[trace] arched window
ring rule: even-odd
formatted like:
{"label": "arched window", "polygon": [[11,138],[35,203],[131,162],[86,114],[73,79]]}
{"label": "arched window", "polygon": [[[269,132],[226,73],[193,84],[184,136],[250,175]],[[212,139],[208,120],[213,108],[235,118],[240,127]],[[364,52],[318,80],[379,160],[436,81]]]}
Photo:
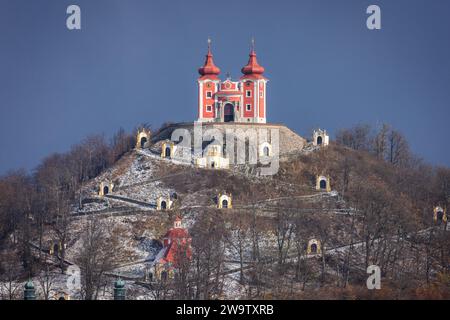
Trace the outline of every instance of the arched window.
{"label": "arched window", "polygon": [[222,208],[228,208],[228,202],[225,198],[222,202]]}
{"label": "arched window", "polygon": [[264,156],[268,156],[267,157],[270,155],[270,151],[268,146],[266,146],[263,148],[263,152]]}
{"label": "arched window", "polygon": [[314,254],[317,253],[317,245],[316,243],[312,243],[310,247],[310,252]]}
{"label": "arched window", "polygon": [[103,190],[103,194],[106,195],[109,193],[109,189],[108,186],[104,186]]}

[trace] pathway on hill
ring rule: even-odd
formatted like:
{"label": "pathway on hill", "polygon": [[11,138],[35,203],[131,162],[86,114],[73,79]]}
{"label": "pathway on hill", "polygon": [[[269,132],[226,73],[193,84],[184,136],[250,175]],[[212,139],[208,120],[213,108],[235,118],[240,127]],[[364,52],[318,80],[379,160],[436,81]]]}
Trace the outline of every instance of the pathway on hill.
{"label": "pathway on hill", "polygon": [[108,194],[104,196],[104,197],[112,199],[130,203],[138,205],[145,207],[152,208],[156,208],[156,204],[150,203],[145,202],[133,199],[127,197],[109,194]]}

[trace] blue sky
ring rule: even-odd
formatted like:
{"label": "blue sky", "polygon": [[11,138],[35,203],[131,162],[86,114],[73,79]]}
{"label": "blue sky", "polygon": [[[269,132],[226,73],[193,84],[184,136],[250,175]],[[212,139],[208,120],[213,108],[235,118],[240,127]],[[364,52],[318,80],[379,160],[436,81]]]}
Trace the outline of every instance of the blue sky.
{"label": "blue sky", "polygon": [[[247,63],[251,36],[255,37],[259,63],[265,67],[268,79],[268,121],[283,123],[301,135],[309,137],[314,127],[326,128],[333,136],[337,129],[360,123],[379,124],[387,121],[406,135],[414,152],[432,164],[450,165],[450,151],[448,147],[450,106],[450,1],[401,0],[393,1],[336,0],[280,1],[248,0],[244,1],[100,0],[42,0],[38,1],[0,0],[0,174],[21,167],[32,169],[47,155],[53,152],[64,152],[88,134],[101,133],[109,136],[120,127],[130,130],[140,123],[147,122],[157,127],[165,121],[193,121],[197,115],[197,70],[204,60],[207,36],[212,36],[215,62],[222,69],[222,78],[228,71],[234,79],[240,76],[240,68]],[[380,5],[382,12],[382,30],[371,31],[366,28],[366,8],[371,4]],[[81,6],[82,30],[70,31],[66,28],[66,9],[71,3]]]}

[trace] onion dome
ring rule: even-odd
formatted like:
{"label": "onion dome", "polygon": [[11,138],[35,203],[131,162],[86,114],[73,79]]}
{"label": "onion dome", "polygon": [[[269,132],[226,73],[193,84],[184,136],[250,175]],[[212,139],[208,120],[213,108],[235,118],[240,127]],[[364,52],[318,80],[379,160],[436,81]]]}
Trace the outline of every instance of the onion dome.
{"label": "onion dome", "polygon": [[254,47],[254,40],[252,40],[252,46],[251,51],[249,55],[249,60],[246,66],[244,66],[241,70],[241,72],[245,75],[241,78],[258,78],[256,79],[265,78],[261,75],[264,73],[265,69],[258,63],[255,50]]}
{"label": "onion dome", "polygon": [[114,283],[115,288],[123,288],[125,287],[125,283],[121,278],[117,278],[119,279],[115,282],[115,285]]}
{"label": "onion dome", "polygon": [[25,285],[25,289],[31,290],[34,289],[34,285],[32,281],[30,279]]}
{"label": "onion dome", "polygon": [[199,68],[198,72],[202,77],[200,78],[218,79],[217,77],[220,73],[220,69],[214,64],[213,60],[213,56],[211,52],[211,41],[212,40],[208,39],[208,52],[206,56],[205,62],[203,66]]}

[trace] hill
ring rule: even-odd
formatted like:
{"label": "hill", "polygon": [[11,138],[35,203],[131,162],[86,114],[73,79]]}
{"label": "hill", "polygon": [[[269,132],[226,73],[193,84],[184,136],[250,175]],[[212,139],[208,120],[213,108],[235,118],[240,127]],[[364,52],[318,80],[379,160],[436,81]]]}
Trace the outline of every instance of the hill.
{"label": "hill", "polygon": [[[64,269],[71,264],[86,268],[87,259],[95,254],[96,262],[89,266],[96,270],[97,279],[90,285],[97,298],[108,299],[112,294],[111,280],[119,275],[126,280],[129,298],[178,298],[182,299],[243,298],[394,298],[449,297],[448,283],[449,235],[446,222],[437,224],[433,221],[433,209],[448,190],[448,169],[436,169],[420,163],[407,167],[399,167],[378,158],[366,151],[356,150],[334,143],[324,147],[316,147],[299,137],[297,147],[281,149],[279,171],[273,176],[255,175],[251,165],[233,166],[228,169],[207,169],[161,157],[160,145],[171,131],[166,128],[155,135],[150,146],[131,150],[100,174],[82,183],[69,203],[67,214],[62,210],[44,218],[38,230],[38,214],[32,224],[33,231],[27,235],[36,279],[45,272],[45,265],[59,266]],[[183,226],[189,231],[193,256],[177,267],[177,276],[170,281],[160,278],[150,271],[159,254],[165,251],[163,238],[177,216],[182,217]],[[371,265],[380,266],[382,277],[382,289],[371,291],[366,288],[366,268]],[[14,238],[3,238],[4,253],[10,252]],[[68,290],[72,298],[86,297],[86,291]],[[220,208],[220,195],[228,195],[227,208]],[[55,281],[63,287],[68,275],[60,274]],[[11,234],[23,239],[23,228]],[[106,284],[109,288],[101,294],[97,289]],[[167,209],[161,208],[161,201],[166,201]],[[321,179],[327,182],[322,187]]]}

